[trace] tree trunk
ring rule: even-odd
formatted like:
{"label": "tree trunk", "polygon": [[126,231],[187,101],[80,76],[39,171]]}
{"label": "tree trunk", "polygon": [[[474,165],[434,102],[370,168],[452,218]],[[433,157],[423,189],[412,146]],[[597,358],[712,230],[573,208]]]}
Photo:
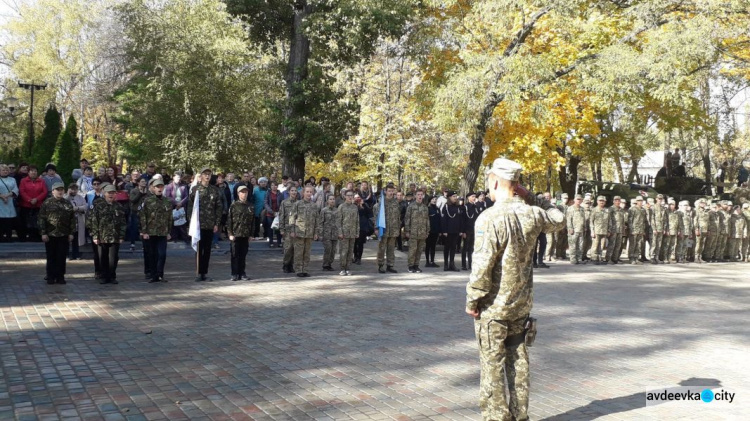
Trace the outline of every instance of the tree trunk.
{"label": "tree trunk", "polygon": [[631,183],[635,181],[638,182],[638,166],[639,160],[635,159],[631,159],[632,163],[630,171],[627,178],[627,183]]}
{"label": "tree trunk", "polygon": [[547,169],[546,178],[546,190],[544,191],[552,193],[552,167],[550,164]]}
{"label": "tree trunk", "polygon": [[566,165],[560,166],[558,170],[559,179],[561,187],[561,191],[568,194],[571,199],[575,196],[576,184],[578,180],[578,168],[581,161],[579,157],[571,155],[566,158]]}
{"label": "tree trunk", "polygon": [[286,101],[284,113],[285,121],[282,127],[283,143],[281,148],[283,164],[283,173],[296,180],[305,177],[305,156],[304,151],[300,150],[300,134],[299,129],[289,125],[298,120],[298,109],[297,98],[302,95],[302,82],[308,77],[308,64],[310,53],[310,42],[304,31],[305,20],[311,11],[311,7],[306,0],[298,0],[295,5],[293,30],[289,54],[289,60],[286,73]]}
{"label": "tree trunk", "polygon": [[465,197],[468,192],[473,191],[480,171],[484,152],[484,140],[488,125],[496,107],[500,100],[491,94],[487,99],[477,122],[472,133],[471,141],[472,147],[470,152],[468,165],[464,168],[461,184],[461,194]]}
{"label": "tree trunk", "polygon": [[617,172],[618,180],[621,184],[625,180],[624,173],[622,166],[621,158],[620,155],[619,150],[616,146],[612,148],[614,161],[615,161],[615,167]]}

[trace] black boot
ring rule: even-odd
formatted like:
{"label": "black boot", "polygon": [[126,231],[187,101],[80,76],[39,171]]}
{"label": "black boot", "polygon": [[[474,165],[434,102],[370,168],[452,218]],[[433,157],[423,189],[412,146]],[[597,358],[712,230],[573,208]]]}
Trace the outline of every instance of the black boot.
{"label": "black boot", "polygon": [[388,266],[386,270],[387,272],[392,273],[398,273],[397,270],[395,270],[392,266]]}

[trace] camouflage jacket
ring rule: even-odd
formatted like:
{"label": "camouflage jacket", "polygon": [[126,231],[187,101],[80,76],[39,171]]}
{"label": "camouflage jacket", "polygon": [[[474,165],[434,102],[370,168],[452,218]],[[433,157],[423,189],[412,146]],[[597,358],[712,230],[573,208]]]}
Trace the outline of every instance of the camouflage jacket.
{"label": "camouflage jacket", "polygon": [[39,234],[54,237],[66,237],[73,234],[76,230],[77,221],[72,204],[65,198],[57,199],[53,197],[49,197],[43,202],[38,215],[38,220]]}
{"label": "camouflage jacket", "polygon": [[254,223],[254,207],[246,201],[246,203],[236,199],[229,208],[226,227],[228,235],[242,238],[249,237]]}
{"label": "camouflage jacket", "polygon": [[357,205],[352,203],[351,204],[343,203],[338,207],[338,233],[347,239],[358,238],[360,229],[359,216],[359,209]]}
{"label": "camouflage jacket", "polygon": [[682,212],[678,210],[672,211],[667,209],[666,217],[667,215],[668,230],[667,228],[668,235],[672,236],[680,234],[683,232],[683,225],[682,227],[683,216]]}
{"label": "camouflage jacket", "polygon": [[711,215],[708,209],[703,208],[703,211],[699,208],[695,210],[695,214],[693,218],[693,226],[695,230],[701,233],[707,233],[709,230],[709,224]]}
{"label": "camouflage jacket", "polygon": [[624,234],[626,229],[625,225],[627,216],[625,211],[616,206],[612,206],[609,213],[610,217],[610,225],[612,228],[612,233],[617,234]]}
{"label": "camouflage jacket", "polygon": [[139,215],[139,232],[151,236],[168,236],[173,226],[173,219],[172,215],[173,205],[166,197],[152,194],[146,197],[140,210]]}
{"label": "camouflage jacket", "polygon": [[590,220],[592,210],[590,207],[586,207],[582,206],[584,210],[584,217],[585,215],[584,224],[584,228],[586,236],[590,236],[591,234]]}
{"label": "camouflage jacket", "polygon": [[566,211],[565,219],[568,231],[573,231],[577,234],[585,234],[585,221],[586,217],[583,207],[569,206]]}
{"label": "camouflage jacket", "polygon": [[719,234],[728,235],[729,233],[729,222],[731,215],[727,212],[723,210],[717,212],[717,213],[719,217]]}
{"label": "camouflage jacket", "polygon": [[129,199],[130,209],[131,213],[136,213],[140,215],[141,206],[146,197],[150,195],[148,191],[144,192],[141,192],[138,187],[134,187],[129,193]]}
{"label": "camouflage jacket", "polygon": [[746,228],[748,232],[748,236],[750,236],[750,209],[744,209],[742,212],[742,214],[746,221]]}
{"label": "camouflage jacket", "polygon": [[106,201],[100,196],[95,196],[91,203],[87,212],[85,216],[85,224],[87,229],[92,230],[92,224],[91,219],[93,215],[95,208],[100,205]]}
{"label": "camouflage jacket", "polygon": [[192,216],[192,209],[194,205],[196,192],[199,192],[199,213],[200,229],[205,230],[213,230],[214,226],[218,226],[220,224],[223,212],[223,204],[221,198],[221,193],[217,187],[213,185],[203,186],[202,184],[198,184],[192,188],[190,193],[186,211],[186,215],[189,220]]}
{"label": "camouflage jacket", "polygon": [[710,210],[709,212],[708,227],[708,232],[715,234],[718,234],[720,231],[719,221],[719,217],[718,212]]}
{"label": "camouflage jacket", "polygon": [[282,202],[279,208],[279,230],[282,235],[286,235],[286,234],[291,232],[289,222],[292,210],[294,204],[298,200],[293,200],[290,198],[283,201]]}
{"label": "camouflage jacket", "polygon": [[[401,220],[400,207],[398,201],[394,198],[390,199],[384,199],[386,203],[385,206],[385,221],[386,227],[384,233],[384,237],[399,237],[401,230]],[[378,232],[378,226],[377,221],[379,216],[380,202],[375,204],[373,211],[373,221],[376,233]]]}
{"label": "camouflage jacket", "polygon": [[100,244],[118,243],[125,238],[126,226],[125,210],[122,205],[116,202],[109,203],[103,200],[95,205],[92,214],[90,231],[93,239],[98,240]]}
{"label": "camouflage jacket", "polygon": [[686,237],[692,237],[694,234],[693,217],[692,212],[681,211],[682,213],[682,234]]}
{"label": "camouflage jacket", "polygon": [[595,235],[607,235],[615,231],[612,225],[612,221],[609,214],[610,213],[608,208],[601,209],[597,207],[592,210],[590,216],[590,232]]}
{"label": "camouflage jacket", "polygon": [[646,210],[642,208],[638,208],[637,206],[634,206],[628,210],[628,229],[630,235],[642,235],[646,233],[647,223],[647,219]]}
{"label": "camouflage jacket", "polygon": [[429,209],[424,203],[419,204],[415,201],[409,205],[406,211],[404,225],[405,234],[409,235],[410,239],[422,240],[428,238],[430,231]]}
{"label": "camouflage jacket", "polygon": [[533,291],[532,251],[535,246],[537,237],[542,232],[553,232],[564,227],[564,216],[557,208],[551,207],[547,210],[534,206],[527,205],[522,199],[516,197],[512,199],[499,200],[478,217],[475,226],[475,243],[471,275],[466,288],[467,295],[466,306],[468,310],[479,310],[481,319],[486,320],[516,320],[528,315],[532,309]]}
{"label": "camouflage jacket", "polygon": [[662,206],[655,204],[652,208],[653,216],[651,222],[652,226],[651,227],[654,232],[668,232],[668,226],[667,209]]}
{"label": "camouflage jacket", "polygon": [[729,237],[735,239],[741,239],[745,237],[746,222],[743,216],[744,215],[732,214],[730,218],[730,222]]}
{"label": "camouflage jacket", "polygon": [[327,206],[320,210],[320,234],[319,236],[321,240],[338,240],[338,209]]}
{"label": "camouflage jacket", "polygon": [[291,214],[289,220],[289,226],[297,238],[313,238],[319,235],[322,229],[320,222],[320,210],[313,201],[297,200],[292,206]]}

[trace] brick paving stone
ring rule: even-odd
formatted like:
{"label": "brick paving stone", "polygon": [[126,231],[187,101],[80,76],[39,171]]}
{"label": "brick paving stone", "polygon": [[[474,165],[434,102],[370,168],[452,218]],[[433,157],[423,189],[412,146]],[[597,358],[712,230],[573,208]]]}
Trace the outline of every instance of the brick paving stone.
{"label": "brick paving stone", "polygon": [[[354,277],[339,277],[319,270],[321,254],[313,250],[312,278],[301,279],[279,273],[281,254],[252,249],[249,258],[251,282],[228,282],[228,256],[218,253],[212,257],[210,273],[217,282],[194,284],[191,261],[185,252],[167,258],[167,284],[148,284],[142,280],[140,259],[123,257],[119,271],[120,285],[100,285],[91,279],[91,261],[70,262],[67,286],[48,286],[43,283],[44,261],[15,256],[0,260],[0,419],[169,420],[193,419],[264,420],[347,419],[478,420],[478,357],[471,320],[462,313],[467,274],[427,270],[422,274],[378,275],[371,242],[362,265],[353,265]],[[532,383],[530,412],[533,419],[565,420],[595,419],[750,419],[750,398],[741,399],[743,391],[750,390],[749,329],[745,320],[750,308],[750,288],[745,277],[750,265],[573,266],[554,262],[551,269],[535,271],[535,314],[540,320],[537,342],[531,350]],[[739,393],[736,404],[667,404],[645,407],[645,390],[682,384],[719,386]],[[399,270],[405,265],[404,255],[398,252]]]}

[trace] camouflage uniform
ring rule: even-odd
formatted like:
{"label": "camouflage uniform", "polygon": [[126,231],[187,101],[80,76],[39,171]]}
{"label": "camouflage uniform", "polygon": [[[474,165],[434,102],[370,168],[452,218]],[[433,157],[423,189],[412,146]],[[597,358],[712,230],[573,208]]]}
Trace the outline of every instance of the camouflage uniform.
{"label": "camouflage uniform", "polygon": [[125,209],[117,202],[108,203],[106,200],[102,200],[99,204],[95,205],[91,217],[91,235],[93,240],[98,240],[101,274],[104,283],[111,282],[116,282],[116,271],[119,260],[119,249],[120,243],[124,240],[126,232],[126,226]]}
{"label": "camouflage uniform", "polygon": [[742,214],[745,220],[746,224],[746,234],[742,242],[742,248],[741,254],[744,262],[750,262],[750,256],[747,254],[750,253],[750,208],[745,208],[742,210]]}
{"label": "camouflage uniform", "polygon": [[[481,366],[480,393],[480,406],[485,420],[528,420],[529,378],[529,367],[527,346],[523,340],[524,324],[532,308],[532,249],[540,232],[557,230],[565,226],[563,213],[552,206],[545,210],[527,205],[519,197],[497,202],[478,217],[475,228],[476,235],[473,268],[467,287],[467,311],[478,310],[480,315],[475,322],[475,333],[479,345]],[[507,376],[509,395],[508,403],[505,398],[505,382]]]}
{"label": "camouflage uniform", "polygon": [[712,261],[716,260],[714,256],[720,230],[719,219],[718,212],[713,210],[709,210],[708,237],[706,241],[706,247],[704,251],[704,255],[703,260]]}
{"label": "camouflage uniform", "polygon": [[[569,246],[568,237],[569,237],[567,229],[564,225],[562,229],[557,232],[557,242],[555,246],[556,254],[557,259],[565,259],[566,250],[567,250]],[[561,211],[563,215],[567,215],[567,211],[569,207],[567,204],[567,197],[562,197],[563,203],[557,206],[557,209]]]}
{"label": "camouflage uniform", "polygon": [[606,261],[611,262],[619,261],[622,250],[622,241],[624,233],[627,216],[626,212],[617,206],[613,205],[610,209],[609,216],[610,214],[610,223],[612,235],[608,243],[606,257]]}
{"label": "camouflage uniform", "polygon": [[320,238],[324,245],[323,268],[332,267],[338,245],[338,229],[337,225],[338,215],[338,208],[332,208],[326,205],[320,212],[320,219],[321,225],[320,234]]}
{"label": "camouflage uniform", "polygon": [[609,209],[596,207],[591,211],[590,222],[590,231],[595,238],[594,239],[593,259],[597,262],[603,261],[606,256],[602,256],[602,252],[606,253],[606,243],[613,230]]}
{"label": "camouflage uniform", "polygon": [[729,231],[729,257],[731,262],[738,262],[737,257],[739,253],[742,242],[745,235],[746,223],[744,217],[740,214],[733,213],[730,218]]}
{"label": "camouflage uniform", "polygon": [[581,262],[582,258],[583,238],[586,229],[585,224],[585,212],[583,208],[575,205],[568,207],[565,219],[568,231],[568,241],[570,248],[569,252],[570,262],[576,264]]}
{"label": "camouflage uniform", "polygon": [[682,224],[683,216],[681,211],[677,210],[667,210],[667,235],[664,239],[663,244],[663,253],[666,261],[672,263],[673,258],[677,259],[678,251],[682,244],[682,239],[681,235],[683,230]]}
{"label": "camouflage uniform", "polygon": [[682,236],[681,240],[677,239],[680,246],[677,251],[678,255],[677,260],[679,262],[686,263],[687,261],[689,245],[694,234],[693,233],[694,228],[693,226],[691,213],[685,209],[680,211],[682,218],[682,222],[681,224],[682,228],[681,232]]}
{"label": "camouflage uniform", "polygon": [[663,205],[656,203],[652,208],[651,229],[652,237],[650,252],[650,258],[652,262],[657,262],[661,260],[661,252],[664,241],[664,234],[667,230],[667,210]]}
{"label": "camouflage uniform", "polygon": [[293,205],[299,200],[297,199],[288,198],[282,202],[279,208],[279,231],[284,238],[283,247],[283,266],[291,271],[292,266],[294,262],[294,242],[290,235],[292,231],[289,222]]}
{"label": "camouflage uniform", "polygon": [[148,272],[150,274],[152,282],[163,280],[166,257],[167,238],[171,232],[173,225],[173,219],[172,215],[173,205],[166,197],[152,194],[146,197],[143,201],[140,209],[139,222],[139,233],[149,235],[148,241],[144,241],[144,249],[149,248],[148,252],[144,252],[144,256],[147,260]]}
{"label": "camouflage uniform", "polygon": [[717,216],[719,230],[717,236],[713,255],[715,260],[724,260],[727,241],[728,236],[729,232],[729,214],[722,209],[716,212]]}
{"label": "camouflage uniform", "polygon": [[584,227],[583,244],[582,248],[581,253],[583,260],[587,260],[591,259],[590,253],[593,242],[591,236],[592,233],[590,229],[590,220],[591,210],[590,205],[585,205],[587,206],[583,206],[585,218],[584,223]]}
{"label": "camouflage uniform", "polygon": [[339,255],[341,270],[348,271],[353,259],[354,246],[359,234],[360,227],[359,222],[359,209],[357,205],[353,203],[342,203],[338,209],[338,234],[344,238],[340,240]]}
{"label": "camouflage uniform", "polygon": [[706,208],[701,209],[696,201],[696,206],[695,213],[693,217],[693,226],[696,234],[695,243],[696,243],[695,250],[695,262],[703,262],[703,254],[707,244],[710,214],[708,209]]}
{"label": "camouflage uniform", "polygon": [[[384,264],[391,269],[395,263],[395,249],[396,239],[400,236],[401,222],[400,207],[398,202],[395,198],[389,199],[385,198],[385,213],[386,227],[384,233],[378,244],[377,263],[382,272]],[[375,204],[373,211],[375,231],[378,232],[377,224],[377,220],[379,213],[380,202]]]}
{"label": "camouflage uniform", "polygon": [[426,240],[429,235],[430,229],[429,210],[426,204],[422,203],[420,204],[415,201],[408,206],[405,216],[404,226],[405,232],[409,239],[408,264],[409,268],[418,267],[421,255],[424,251]]}
{"label": "camouflage uniform", "polygon": [[246,258],[249,247],[249,239],[254,226],[254,207],[246,201],[242,201],[237,198],[230,206],[227,215],[226,227],[228,236],[233,236],[234,240],[230,242],[231,260],[230,260],[232,279],[237,281],[237,277],[246,276]]}
{"label": "camouflage uniform", "polygon": [[221,223],[223,212],[222,194],[216,186],[210,184],[206,186],[200,183],[191,189],[187,205],[186,214],[188,219],[192,218],[192,209],[194,205],[196,194],[198,194],[199,200],[199,211],[200,239],[198,242],[198,250],[196,254],[196,260],[197,272],[200,277],[205,280],[210,261],[214,227],[218,227]]}
{"label": "camouflage uniform", "polygon": [[638,263],[640,252],[642,248],[647,226],[647,214],[645,209],[634,206],[628,210],[629,249],[628,251],[630,263]]}
{"label": "camouflage uniform", "polygon": [[48,284],[59,283],[65,283],[66,263],[69,242],[69,238],[76,230],[77,219],[72,204],[64,198],[57,199],[51,196],[42,203],[37,219],[40,236],[48,236],[48,241],[44,243],[46,254],[46,274]]}
{"label": "camouflage uniform", "polygon": [[319,235],[322,229],[320,221],[320,210],[313,201],[298,200],[292,205],[291,214],[289,218],[289,225],[294,236],[294,268],[297,273],[307,273],[307,269],[310,261],[310,255],[311,245],[314,238]]}

